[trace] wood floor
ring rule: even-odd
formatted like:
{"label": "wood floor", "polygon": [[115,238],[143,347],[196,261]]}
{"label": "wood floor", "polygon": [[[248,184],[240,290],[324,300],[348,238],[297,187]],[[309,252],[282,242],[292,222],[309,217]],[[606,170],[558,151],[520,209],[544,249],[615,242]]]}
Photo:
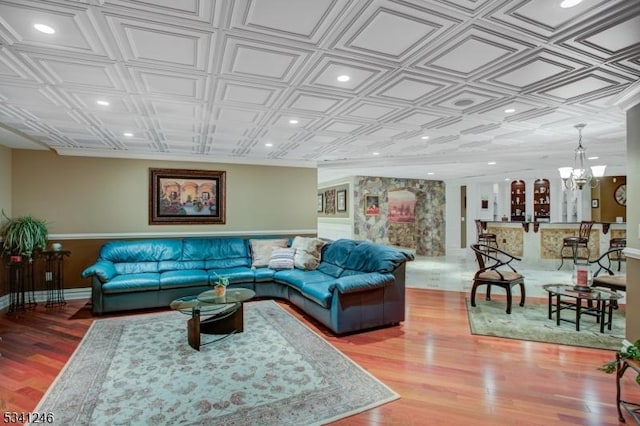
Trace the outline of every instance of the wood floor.
{"label": "wood floor", "polygon": [[[463,293],[431,290],[407,289],[407,318],[403,325],[344,337],[335,337],[287,304],[281,304],[350,358],[401,395],[400,399],[338,422],[343,425],[619,425],[615,403],[615,377],[597,370],[598,366],[612,358],[614,352],[470,335]],[[32,411],[72,354],[93,320],[86,300],[77,300],[60,309],[47,309],[39,305],[36,310],[18,316],[2,314],[0,318],[0,412],[21,412]],[[633,375],[628,373],[623,382],[623,396],[631,400],[640,400],[640,387],[634,381]],[[532,303],[544,301],[527,300]]]}

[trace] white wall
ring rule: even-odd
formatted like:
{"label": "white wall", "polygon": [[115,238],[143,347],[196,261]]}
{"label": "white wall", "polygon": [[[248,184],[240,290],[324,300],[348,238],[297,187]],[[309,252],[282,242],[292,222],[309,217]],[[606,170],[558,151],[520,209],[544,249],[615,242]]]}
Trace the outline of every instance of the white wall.
{"label": "white wall", "polygon": [[319,184],[319,189],[348,184],[347,204],[349,218],[318,217],[317,222],[317,229],[318,237],[322,238],[335,239],[345,238],[354,239],[354,188],[355,176],[342,179],[326,182]]}

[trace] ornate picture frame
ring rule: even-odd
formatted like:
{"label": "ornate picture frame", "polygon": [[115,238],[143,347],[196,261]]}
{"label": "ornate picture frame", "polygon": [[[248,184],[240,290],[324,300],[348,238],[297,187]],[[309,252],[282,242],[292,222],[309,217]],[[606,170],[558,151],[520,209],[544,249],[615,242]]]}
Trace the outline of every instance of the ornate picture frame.
{"label": "ornate picture frame", "polygon": [[336,202],[336,208],[337,212],[346,212],[347,210],[347,191],[348,190],[344,189],[343,190],[339,190],[337,191]]}
{"label": "ornate picture frame", "polygon": [[149,225],[170,224],[226,224],[226,171],[149,168]]}
{"label": "ornate picture frame", "polygon": [[376,195],[366,195],[365,198],[365,215],[369,216],[378,215],[380,214],[380,205],[379,203],[380,197]]}

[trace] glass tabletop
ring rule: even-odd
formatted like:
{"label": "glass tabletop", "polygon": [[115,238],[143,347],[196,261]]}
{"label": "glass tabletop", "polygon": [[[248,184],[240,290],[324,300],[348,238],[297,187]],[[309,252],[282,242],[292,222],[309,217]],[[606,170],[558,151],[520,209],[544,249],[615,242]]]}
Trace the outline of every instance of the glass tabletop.
{"label": "glass tabletop", "polygon": [[616,300],[622,298],[622,295],[604,288],[590,287],[589,291],[579,290],[575,289],[573,285],[559,284],[547,284],[543,285],[543,289],[552,294],[557,294],[565,296],[590,300]]}
{"label": "glass tabletop", "polygon": [[208,304],[212,304],[216,305],[233,303],[246,301],[254,297],[256,293],[252,290],[243,288],[235,288],[231,289],[226,289],[226,293],[225,296],[216,296],[215,291],[213,290],[209,290],[199,294],[197,297],[198,301]]}
{"label": "glass tabletop", "polygon": [[190,315],[194,309],[199,309],[202,314],[207,313],[220,312],[230,308],[238,302],[243,302],[255,297],[255,292],[250,289],[238,289],[226,289],[226,296],[220,297],[216,296],[214,290],[209,290],[197,295],[186,296],[176,299],[170,303],[170,308]]}

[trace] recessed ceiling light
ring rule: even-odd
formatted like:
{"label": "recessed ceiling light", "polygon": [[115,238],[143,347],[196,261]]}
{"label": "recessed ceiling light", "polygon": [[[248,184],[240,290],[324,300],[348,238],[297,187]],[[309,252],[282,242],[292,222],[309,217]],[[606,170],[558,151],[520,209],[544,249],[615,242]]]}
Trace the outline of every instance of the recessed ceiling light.
{"label": "recessed ceiling light", "polygon": [[271,147],[274,145],[271,143],[265,143],[265,146],[267,147]]}
{"label": "recessed ceiling light", "polygon": [[588,160],[596,160],[600,158],[597,156],[591,156],[593,157],[588,157]]}
{"label": "recessed ceiling light", "polygon": [[291,124],[297,124],[300,122],[296,119],[290,119],[289,122]]}
{"label": "recessed ceiling light", "polygon": [[508,114],[512,113],[516,111],[514,108],[507,108],[509,109],[505,109],[504,112]]}
{"label": "recessed ceiling light", "polygon": [[340,82],[346,82],[350,80],[350,76],[346,75],[341,75],[337,77],[337,80]]}
{"label": "recessed ceiling light", "polygon": [[429,138],[429,136],[422,136],[421,139],[424,140],[428,140]]}
{"label": "recessed ceiling light", "polygon": [[374,157],[375,156],[379,155],[379,152],[373,152]]}
{"label": "recessed ceiling light", "polygon": [[496,165],[496,162],[489,162],[486,164],[491,165]]}
{"label": "recessed ceiling light", "polygon": [[434,172],[428,172],[427,175],[432,176],[430,175],[434,175]]}
{"label": "recessed ceiling light", "polygon": [[126,137],[133,137],[134,135],[133,133],[129,132],[125,132],[122,134]]}
{"label": "recessed ceiling light", "polygon": [[45,34],[54,34],[55,32],[55,30],[51,27],[47,25],[43,24],[34,24],[34,28],[40,32],[44,33]]}
{"label": "recessed ceiling light", "polygon": [[560,7],[565,8],[570,8],[575,6],[582,2],[582,0],[563,0],[561,4],[560,3]]}
{"label": "recessed ceiling light", "polygon": [[506,177],[508,178],[503,179],[506,181],[510,181],[510,178]]}
{"label": "recessed ceiling light", "polygon": [[103,100],[98,100],[97,99],[96,104],[103,106],[108,106],[111,104],[107,101]]}

